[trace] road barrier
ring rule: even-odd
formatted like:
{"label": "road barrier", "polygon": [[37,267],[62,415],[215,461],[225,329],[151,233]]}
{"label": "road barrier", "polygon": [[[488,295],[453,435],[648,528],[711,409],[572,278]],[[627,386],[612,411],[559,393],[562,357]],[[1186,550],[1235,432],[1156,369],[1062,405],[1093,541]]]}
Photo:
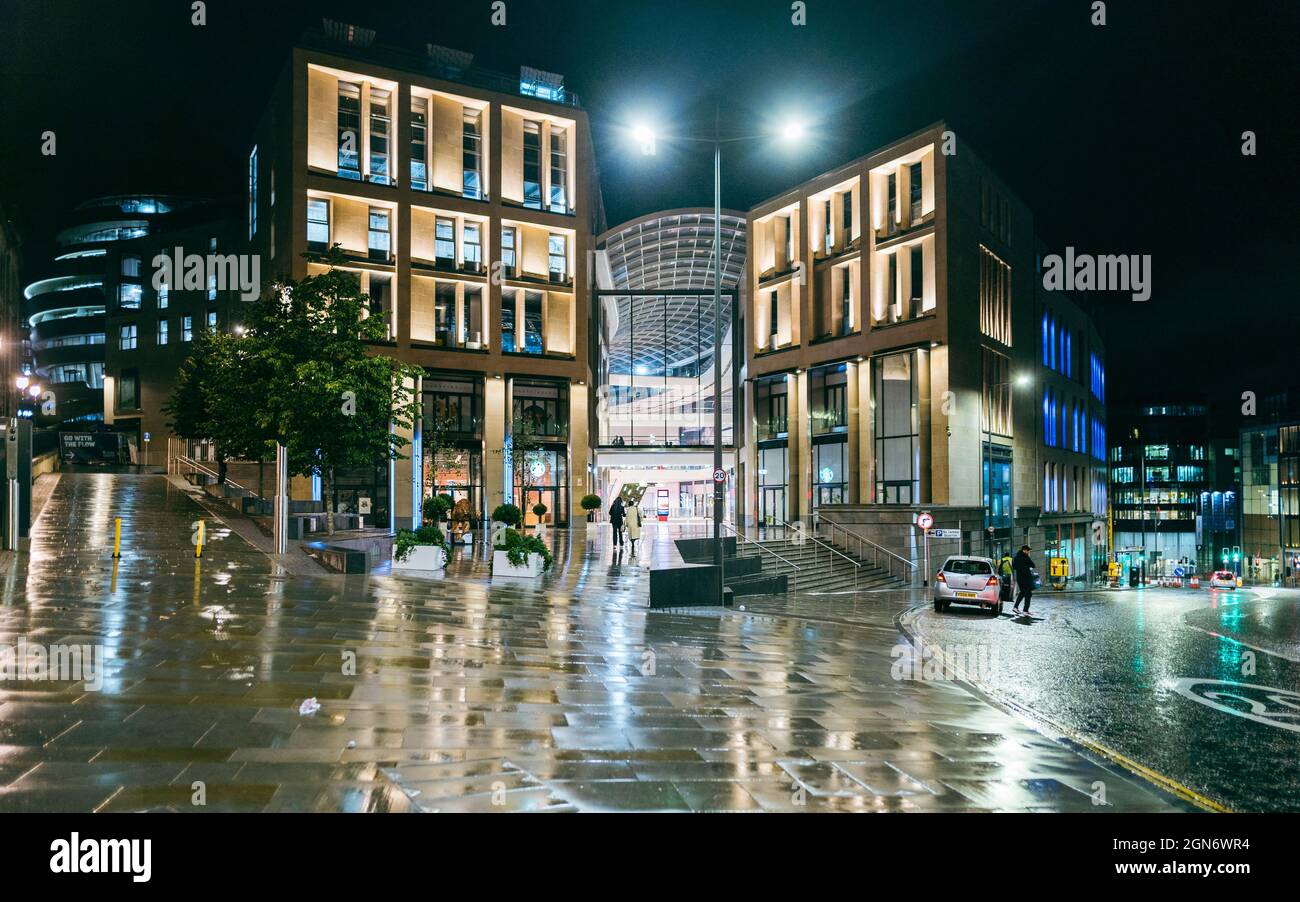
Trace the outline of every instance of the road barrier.
{"label": "road barrier", "polygon": [[121,557],[121,518],[115,518],[115,529],[114,548],[112,557],[116,559]]}

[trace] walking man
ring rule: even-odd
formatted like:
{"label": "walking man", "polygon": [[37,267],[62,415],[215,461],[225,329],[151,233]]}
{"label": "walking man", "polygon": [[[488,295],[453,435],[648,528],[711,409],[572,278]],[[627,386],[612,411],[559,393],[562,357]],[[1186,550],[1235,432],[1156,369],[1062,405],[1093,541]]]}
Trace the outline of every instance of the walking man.
{"label": "walking man", "polygon": [[1013,609],[1014,613],[1021,613],[1021,604],[1023,600],[1023,613],[1028,614],[1034,588],[1035,565],[1030,555],[1030,546],[1027,544],[1022,546],[1012,562],[1012,566],[1015,574],[1018,592]]}
{"label": "walking man", "polygon": [[620,549],[623,545],[623,529],[625,517],[625,510],[621,496],[615,499],[609,511],[609,515],[614,537],[614,545]]}

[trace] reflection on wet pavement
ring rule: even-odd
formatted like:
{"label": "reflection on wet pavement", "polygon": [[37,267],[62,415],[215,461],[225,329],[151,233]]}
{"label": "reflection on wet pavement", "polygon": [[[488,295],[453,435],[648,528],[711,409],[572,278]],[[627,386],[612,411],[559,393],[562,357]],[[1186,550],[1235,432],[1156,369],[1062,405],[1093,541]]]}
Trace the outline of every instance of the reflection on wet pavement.
{"label": "reflection on wet pavement", "polygon": [[[895,615],[913,602],[907,591],[846,598],[751,599],[744,609],[649,612],[644,603],[648,560],[614,557],[605,538],[557,537],[557,572],[536,583],[488,579],[485,561],[456,560],[442,579],[384,575],[299,577],[286,574],[237,535],[212,522],[203,559],[194,559],[190,524],[205,512],[161,477],[65,473],[33,528],[31,556],[14,556],[0,579],[0,644],[86,641],[104,645],[108,666],[100,692],[69,682],[0,682],[0,810],[399,811],[604,810],[1163,810],[1171,804],[1147,786],[1092,764],[951,683],[894,681]],[[110,559],[112,517],[123,517],[123,560]],[[1090,795],[1097,780],[1106,782],[1108,807],[1095,807]],[[317,714],[301,715],[298,705],[312,696],[322,704]],[[662,537],[642,554],[653,559],[668,538]]]}

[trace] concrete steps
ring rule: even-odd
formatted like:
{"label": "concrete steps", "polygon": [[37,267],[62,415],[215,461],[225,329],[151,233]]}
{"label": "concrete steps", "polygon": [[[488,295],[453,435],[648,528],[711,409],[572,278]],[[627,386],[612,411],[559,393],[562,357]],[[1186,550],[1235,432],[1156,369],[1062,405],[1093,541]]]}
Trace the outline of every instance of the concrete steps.
{"label": "concrete steps", "polygon": [[859,561],[860,567],[856,567],[842,555],[858,560],[840,549],[840,555],[830,551],[826,546],[807,539],[801,542],[782,538],[740,544],[737,550],[739,558],[758,558],[764,573],[785,574],[793,591],[814,593],[847,593],[905,586],[906,582],[869,562]]}

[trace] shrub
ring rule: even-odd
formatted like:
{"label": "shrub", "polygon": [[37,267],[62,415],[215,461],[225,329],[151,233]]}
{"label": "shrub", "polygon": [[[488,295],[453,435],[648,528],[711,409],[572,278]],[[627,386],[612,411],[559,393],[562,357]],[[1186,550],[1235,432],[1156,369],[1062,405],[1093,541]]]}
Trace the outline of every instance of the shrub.
{"label": "shrub", "polygon": [[542,518],[547,514],[548,510],[547,505],[540,503],[534,505],[531,509],[535,516]]}
{"label": "shrub", "polygon": [[426,525],[414,530],[400,529],[397,533],[395,542],[394,559],[398,561],[405,561],[409,555],[412,548],[419,545],[438,546],[442,548],[446,557],[450,558],[450,547],[438,526]]}
{"label": "shrub", "polygon": [[589,513],[598,510],[601,506],[602,502],[599,496],[594,494],[586,494],[580,501],[580,507]]}
{"label": "shrub", "polygon": [[424,502],[424,519],[436,523],[446,519],[446,515],[453,507],[454,503],[450,495],[441,494],[426,498]]}
{"label": "shrub", "polygon": [[505,529],[502,543],[494,545],[494,549],[506,552],[509,563],[513,566],[522,566],[526,563],[528,554],[533,553],[539,554],[543,560],[543,571],[549,570],[553,562],[552,555],[544,542],[534,536],[526,536],[513,529]]}
{"label": "shrub", "polygon": [[492,519],[493,521],[502,523],[509,527],[516,527],[520,525],[522,518],[522,514],[519,508],[515,505],[507,503],[498,506],[492,513]]}

